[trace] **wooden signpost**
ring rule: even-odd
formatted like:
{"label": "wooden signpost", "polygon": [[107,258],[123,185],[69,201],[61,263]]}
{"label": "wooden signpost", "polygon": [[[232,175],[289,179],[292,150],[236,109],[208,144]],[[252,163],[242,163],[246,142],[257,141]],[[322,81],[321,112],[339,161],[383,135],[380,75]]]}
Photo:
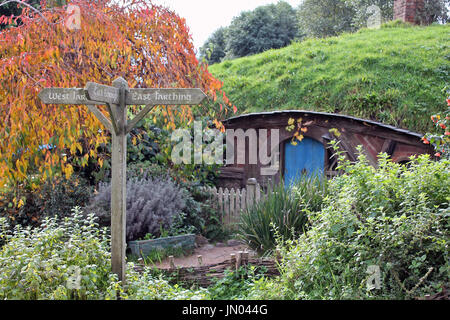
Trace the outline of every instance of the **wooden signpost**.
{"label": "wooden signpost", "polygon": [[[120,280],[125,284],[126,223],[126,136],[148,113],[156,105],[195,105],[201,103],[206,96],[200,89],[137,89],[129,89],[127,82],[119,76],[110,86],[88,82],[84,88],[45,88],[38,94],[43,103],[50,104],[86,105],[112,135],[112,161],[111,200],[111,255],[112,271],[117,274]],[[146,105],[144,109],[129,122],[127,120],[127,105]],[[98,109],[96,105],[106,105],[109,114],[109,118]]]}

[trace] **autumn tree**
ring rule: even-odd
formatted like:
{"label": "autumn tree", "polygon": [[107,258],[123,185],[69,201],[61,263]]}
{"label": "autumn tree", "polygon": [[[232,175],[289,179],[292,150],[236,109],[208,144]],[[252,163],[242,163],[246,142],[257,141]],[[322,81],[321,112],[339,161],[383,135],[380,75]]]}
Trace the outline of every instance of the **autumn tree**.
{"label": "autumn tree", "polygon": [[[44,87],[84,87],[87,81],[109,84],[119,76],[125,78],[131,87],[167,87],[200,88],[215,101],[219,100],[227,102],[221,106],[222,112],[232,106],[221,91],[222,83],[214,78],[196,58],[193,45],[184,20],[168,9],[143,0],[134,0],[124,5],[112,0],[76,0],[69,3],[80,7],[81,19],[80,29],[71,30],[65,26],[68,18],[65,6],[37,11],[24,7],[20,17],[22,25],[6,29],[0,32],[0,186],[24,184],[35,188],[46,177],[64,173],[69,177],[73,170],[71,163],[76,159],[84,165],[91,159],[97,159],[100,165],[103,159],[98,158],[97,148],[109,139],[109,134],[86,106],[43,105],[37,96]],[[164,118],[165,124],[169,129],[192,121],[193,113],[190,107],[159,106],[154,113]],[[143,106],[132,106],[129,111],[136,114]],[[0,22],[6,24],[11,22],[11,17],[1,17]],[[205,109],[212,104],[203,104],[203,112],[211,112]]]}

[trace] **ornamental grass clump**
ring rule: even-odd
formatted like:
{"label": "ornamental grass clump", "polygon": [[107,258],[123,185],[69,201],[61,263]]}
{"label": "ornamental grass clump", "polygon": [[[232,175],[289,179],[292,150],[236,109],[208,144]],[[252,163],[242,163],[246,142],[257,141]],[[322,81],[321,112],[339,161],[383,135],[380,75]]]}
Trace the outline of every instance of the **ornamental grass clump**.
{"label": "ornamental grass clump", "polygon": [[267,196],[259,202],[245,210],[241,215],[239,226],[239,236],[243,240],[253,249],[261,253],[265,253],[273,249],[276,245],[276,239],[279,237],[285,240],[297,237],[304,232],[307,226],[308,218],[308,214],[312,211],[320,210],[323,199],[327,193],[327,179],[317,176],[298,178],[290,188],[286,188],[283,183],[271,186],[271,191]]}

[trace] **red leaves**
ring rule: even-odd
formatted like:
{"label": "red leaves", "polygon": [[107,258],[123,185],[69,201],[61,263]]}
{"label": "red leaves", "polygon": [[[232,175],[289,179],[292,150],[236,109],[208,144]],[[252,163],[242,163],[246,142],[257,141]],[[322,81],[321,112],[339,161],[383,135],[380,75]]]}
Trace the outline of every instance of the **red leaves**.
{"label": "red leaves", "polygon": [[[216,99],[218,91],[226,106],[232,106],[221,89],[223,84],[212,76],[205,66],[199,65],[190,36],[184,20],[168,9],[141,0],[137,0],[125,8],[117,6],[111,1],[101,1],[75,0],[70,3],[81,7],[81,30],[68,30],[64,24],[67,14],[64,8],[52,8],[42,12],[43,16],[54,24],[45,23],[42,17],[35,14],[33,18],[22,16],[23,25],[5,30],[0,34],[0,76],[2,80],[0,88],[0,144],[0,159],[10,159],[19,150],[28,149],[20,155],[21,173],[4,162],[0,163],[0,184],[3,185],[5,176],[11,181],[23,180],[29,174],[23,171],[31,161],[39,173],[53,173],[71,175],[70,167],[54,158],[35,157],[34,152],[43,144],[48,144],[51,138],[56,149],[68,154],[69,159],[76,157],[85,161],[85,157],[97,157],[92,151],[110,136],[85,106],[60,106],[44,105],[38,100],[37,93],[45,87],[84,87],[88,80],[108,84],[118,76],[124,77],[132,87],[199,87]],[[188,106],[180,112],[166,107],[166,124],[171,128],[192,120],[192,112]],[[1,17],[0,22],[11,22],[13,17]],[[25,9],[24,14],[32,14]]]}

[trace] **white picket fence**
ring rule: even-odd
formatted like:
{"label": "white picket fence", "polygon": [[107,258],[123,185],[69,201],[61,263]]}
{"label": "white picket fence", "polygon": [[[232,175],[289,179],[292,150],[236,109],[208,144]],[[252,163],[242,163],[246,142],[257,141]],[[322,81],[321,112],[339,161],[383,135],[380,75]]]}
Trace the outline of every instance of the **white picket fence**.
{"label": "white picket fence", "polygon": [[241,189],[227,188],[203,187],[203,190],[210,194],[211,202],[218,213],[222,215],[222,222],[225,227],[232,229],[234,229],[239,221],[241,212],[247,208],[258,202],[267,195],[270,190],[262,188],[255,178],[250,178],[247,182],[246,187]]}

